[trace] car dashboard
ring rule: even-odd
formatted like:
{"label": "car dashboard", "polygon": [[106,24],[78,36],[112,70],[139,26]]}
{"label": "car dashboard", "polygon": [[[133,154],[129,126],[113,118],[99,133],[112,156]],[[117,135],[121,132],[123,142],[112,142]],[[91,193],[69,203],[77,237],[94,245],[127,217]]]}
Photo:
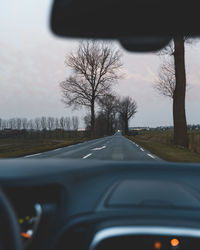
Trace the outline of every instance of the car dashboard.
{"label": "car dashboard", "polygon": [[195,164],[158,162],[146,163],[141,162],[99,161],[87,160],[83,161],[75,160],[32,160],[19,159],[15,160],[0,160],[0,184],[11,203],[19,222],[25,249],[39,249],[64,250],[70,248],[76,250],[100,250],[125,248],[130,249],[198,249],[200,242],[200,164]]}

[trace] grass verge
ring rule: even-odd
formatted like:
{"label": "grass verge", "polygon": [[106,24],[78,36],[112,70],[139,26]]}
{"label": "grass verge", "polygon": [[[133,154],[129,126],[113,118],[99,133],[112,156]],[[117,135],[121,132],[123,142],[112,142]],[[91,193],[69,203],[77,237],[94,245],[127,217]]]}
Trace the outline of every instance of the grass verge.
{"label": "grass verge", "polygon": [[141,139],[139,134],[138,136],[132,137],[134,136],[128,136],[128,138],[144,148],[157,156],[162,159],[167,161],[180,162],[200,162],[200,155],[196,153],[192,152],[187,149],[181,148],[171,144],[163,143],[155,141],[154,141],[153,137],[148,137],[140,136],[142,137]]}
{"label": "grass verge", "polygon": [[65,139],[53,139],[49,138],[43,139],[33,139],[29,138],[25,139],[21,138],[7,138],[5,139],[0,139],[0,158],[13,158],[25,156],[27,155],[39,153],[67,146],[74,144],[76,144],[90,139],[87,138],[83,138],[79,139],[75,138]]}

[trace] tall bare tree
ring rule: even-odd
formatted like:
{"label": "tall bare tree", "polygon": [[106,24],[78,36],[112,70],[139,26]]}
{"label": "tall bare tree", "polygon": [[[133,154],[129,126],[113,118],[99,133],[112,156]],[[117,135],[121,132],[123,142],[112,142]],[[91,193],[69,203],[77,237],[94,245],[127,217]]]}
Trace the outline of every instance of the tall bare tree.
{"label": "tall bare tree", "polygon": [[132,117],[136,114],[137,110],[137,105],[136,101],[129,97],[123,97],[118,104],[118,110],[120,117],[121,122],[122,124],[122,128],[125,134],[128,134],[129,131],[128,126],[129,121],[131,117]]}
{"label": "tall bare tree", "polygon": [[177,37],[179,38],[174,38],[172,43],[165,49],[162,52],[162,54],[167,54],[173,56],[174,60],[175,84],[176,82],[173,94],[173,111],[174,131],[174,144],[186,147],[188,146],[187,124],[186,120],[185,107],[186,83],[186,79],[185,60],[185,42],[187,39],[183,37]]}
{"label": "tall bare tree", "polygon": [[173,108],[174,130],[174,143],[181,146],[186,147],[188,147],[188,143],[187,126],[185,108],[186,83],[186,79],[185,60],[185,47],[184,42],[185,44],[184,38],[180,38],[178,39],[174,39],[174,61],[175,67],[176,85],[174,93],[173,104]]}
{"label": "tall bare tree", "polygon": [[63,102],[68,106],[72,106],[75,108],[82,106],[85,106],[90,109],[91,121],[91,136],[94,136],[95,116],[95,104],[97,99],[110,92],[112,84],[116,82],[120,77],[120,69],[122,65],[121,60],[121,54],[119,51],[112,48],[111,45],[106,43],[93,41],[89,41],[85,42],[81,42],[76,52],[75,53],[71,52],[66,58],[65,64],[72,70],[72,75],[68,77],[65,81],[61,82],[60,85],[62,91],[63,97]]}

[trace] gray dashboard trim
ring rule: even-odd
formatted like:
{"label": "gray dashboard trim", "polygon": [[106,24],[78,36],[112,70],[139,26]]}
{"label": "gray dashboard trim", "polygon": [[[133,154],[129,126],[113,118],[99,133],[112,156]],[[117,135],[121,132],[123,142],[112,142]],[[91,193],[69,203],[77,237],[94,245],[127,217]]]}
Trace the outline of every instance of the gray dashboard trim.
{"label": "gray dashboard trim", "polygon": [[173,227],[163,226],[120,226],[118,227],[113,227],[102,229],[95,234],[91,244],[89,248],[89,250],[94,250],[99,243],[104,240],[113,237],[136,235],[141,235],[139,234],[146,235],[151,235],[170,236],[189,237],[200,238],[200,229],[194,228]]}

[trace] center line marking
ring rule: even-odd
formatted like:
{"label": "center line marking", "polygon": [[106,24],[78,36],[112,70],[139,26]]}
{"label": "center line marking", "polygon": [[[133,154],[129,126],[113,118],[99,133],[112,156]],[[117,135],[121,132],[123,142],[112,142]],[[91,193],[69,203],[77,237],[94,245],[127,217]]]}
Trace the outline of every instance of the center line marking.
{"label": "center line marking", "polygon": [[100,150],[106,148],[106,146],[101,146],[103,147],[91,149],[94,150]]}
{"label": "center line marking", "polygon": [[146,154],[149,156],[154,159],[156,158],[152,155],[150,154]]}
{"label": "center line marking", "polygon": [[139,149],[142,151],[144,151],[144,149],[142,148]]}
{"label": "center line marking", "polygon": [[82,158],[83,159],[85,159],[92,155],[92,153],[91,153],[87,155]]}

